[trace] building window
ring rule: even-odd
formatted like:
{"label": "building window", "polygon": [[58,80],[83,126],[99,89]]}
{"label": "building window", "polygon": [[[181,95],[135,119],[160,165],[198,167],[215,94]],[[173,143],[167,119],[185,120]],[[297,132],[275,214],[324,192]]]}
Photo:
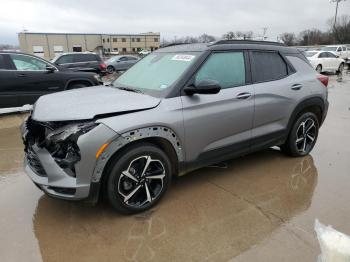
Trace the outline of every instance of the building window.
{"label": "building window", "polygon": [[72,49],[74,53],[75,52],[82,52],[82,46],[80,45],[74,45]]}
{"label": "building window", "polygon": [[136,49],[134,48],[131,49],[133,50],[131,51],[136,52]]}
{"label": "building window", "polygon": [[113,48],[113,51],[118,51],[118,48]]}
{"label": "building window", "polygon": [[44,51],[43,46],[33,46],[33,51],[34,55],[38,56],[39,57],[44,57]]}
{"label": "building window", "polygon": [[107,38],[107,42],[111,41],[109,40],[111,39]]}
{"label": "building window", "polygon": [[103,37],[102,42],[105,43],[105,39]]}
{"label": "building window", "polygon": [[135,42],[135,38],[131,38],[131,41],[134,42]]}
{"label": "building window", "polygon": [[137,42],[140,42],[142,40],[139,38],[137,38]]}
{"label": "building window", "polygon": [[123,52],[127,52],[127,48],[122,48],[122,50]]}
{"label": "building window", "polygon": [[110,53],[110,48],[108,48],[108,53]]}
{"label": "building window", "polygon": [[55,46],[57,45],[53,46],[54,54],[57,55],[64,53],[63,52],[63,46]]}
{"label": "building window", "polygon": [[126,38],[122,38],[122,42],[126,42]]}
{"label": "building window", "polygon": [[117,42],[117,38],[113,38],[113,42]]}
{"label": "building window", "polygon": [[158,42],[158,38],[154,38],[154,42]]}

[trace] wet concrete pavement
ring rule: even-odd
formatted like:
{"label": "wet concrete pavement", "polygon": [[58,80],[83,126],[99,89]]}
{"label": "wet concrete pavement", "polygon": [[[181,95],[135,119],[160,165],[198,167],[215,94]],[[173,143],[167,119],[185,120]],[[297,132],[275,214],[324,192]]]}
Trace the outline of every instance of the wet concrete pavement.
{"label": "wet concrete pavement", "polygon": [[315,218],[326,224],[330,224],[338,230],[350,235],[350,189],[350,75],[343,77],[343,82],[337,82],[335,76],[331,77],[329,92],[330,107],[327,119],[319,134],[319,139],[311,155],[303,158],[290,158],[273,149],[263,151],[228,162],[228,169],[205,168],[175,180],[169,192],[156,208],[149,212],[132,216],[119,215],[103,202],[94,207],[81,203],[73,203],[51,199],[38,190],[26,176],[22,168],[23,149],[19,134],[19,126],[24,116],[20,114],[0,117],[0,261],[268,261],[315,261],[319,251],[318,243],[313,228]]}

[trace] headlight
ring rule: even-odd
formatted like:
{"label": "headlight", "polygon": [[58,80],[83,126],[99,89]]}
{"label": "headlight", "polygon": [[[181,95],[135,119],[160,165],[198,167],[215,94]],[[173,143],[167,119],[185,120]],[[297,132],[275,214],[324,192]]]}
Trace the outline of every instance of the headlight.
{"label": "headlight", "polygon": [[93,122],[84,122],[86,123],[72,124],[66,125],[53,131],[47,135],[46,139],[49,141],[54,142],[59,142],[67,140],[67,139],[76,142],[79,136],[88,132],[98,125],[97,123]]}

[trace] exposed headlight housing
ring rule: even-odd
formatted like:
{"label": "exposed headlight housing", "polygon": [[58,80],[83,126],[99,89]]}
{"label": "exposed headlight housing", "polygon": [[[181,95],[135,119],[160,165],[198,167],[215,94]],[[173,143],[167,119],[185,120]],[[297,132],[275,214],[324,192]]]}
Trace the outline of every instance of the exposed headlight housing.
{"label": "exposed headlight housing", "polygon": [[71,176],[75,176],[75,165],[81,158],[80,154],[80,150],[77,144],[77,141],[80,136],[90,131],[98,125],[97,123],[93,122],[85,122],[81,123],[77,123],[65,125],[52,131],[48,133],[45,140],[47,149],[58,164],[62,168]]}

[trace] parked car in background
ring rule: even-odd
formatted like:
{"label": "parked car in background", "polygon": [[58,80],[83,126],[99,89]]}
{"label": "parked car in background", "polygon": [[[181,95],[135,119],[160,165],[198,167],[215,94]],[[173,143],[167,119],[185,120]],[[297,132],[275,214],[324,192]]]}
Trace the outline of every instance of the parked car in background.
{"label": "parked car in background", "polygon": [[147,50],[142,50],[138,52],[139,55],[144,56],[145,56],[151,53],[151,51]]}
{"label": "parked car in background", "polygon": [[27,104],[32,104],[42,95],[65,90],[73,89],[102,84],[97,74],[84,72],[75,72],[55,65],[43,59],[29,54],[14,52],[6,52],[0,51],[0,108],[15,107],[21,106]]}
{"label": "parked car in background", "polygon": [[336,56],[333,52],[325,51],[306,51],[305,54],[307,58],[315,70],[320,73],[323,72],[342,72],[344,69],[345,64],[345,60]]}
{"label": "parked car in background", "polygon": [[62,68],[66,68],[70,69],[74,71],[93,72],[101,75],[102,76],[106,74],[106,66],[99,55],[94,53],[88,52],[74,52],[72,53],[64,53],[54,58],[51,62],[61,67]]}
{"label": "parked car in background", "polygon": [[319,129],[326,117],[328,108],[327,93],[328,77],[317,73],[298,50],[278,43],[251,41],[223,41],[206,44],[190,44],[162,48],[145,57],[119,77],[111,86],[87,88],[45,96],[38,100],[31,115],[22,126],[22,135],[25,146],[25,171],[37,186],[53,197],[70,200],[88,199],[96,203],[101,191],[116,210],[126,213],[135,213],[149,209],[157,203],[166,192],[173,176],[186,174],[192,170],[277,145],[289,156],[300,157],[309,154],[317,141]]}
{"label": "parked car in background", "polygon": [[332,52],[337,56],[338,56],[346,61],[350,59],[350,50],[348,50],[347,46],[343,45],[329,45],[331,46],[327,46],[322,49],[324,51],[328,51]]}
{"label": "parked car in background", "polygon": [[105,61],[106,66],[107,70],[108,73],[112,73],[115,71],[124,71],[128,69],[132,66],[137,62],[139,61],[139,58],[135,56],[129,55],[117,55],[119,56],[114,56]]}

